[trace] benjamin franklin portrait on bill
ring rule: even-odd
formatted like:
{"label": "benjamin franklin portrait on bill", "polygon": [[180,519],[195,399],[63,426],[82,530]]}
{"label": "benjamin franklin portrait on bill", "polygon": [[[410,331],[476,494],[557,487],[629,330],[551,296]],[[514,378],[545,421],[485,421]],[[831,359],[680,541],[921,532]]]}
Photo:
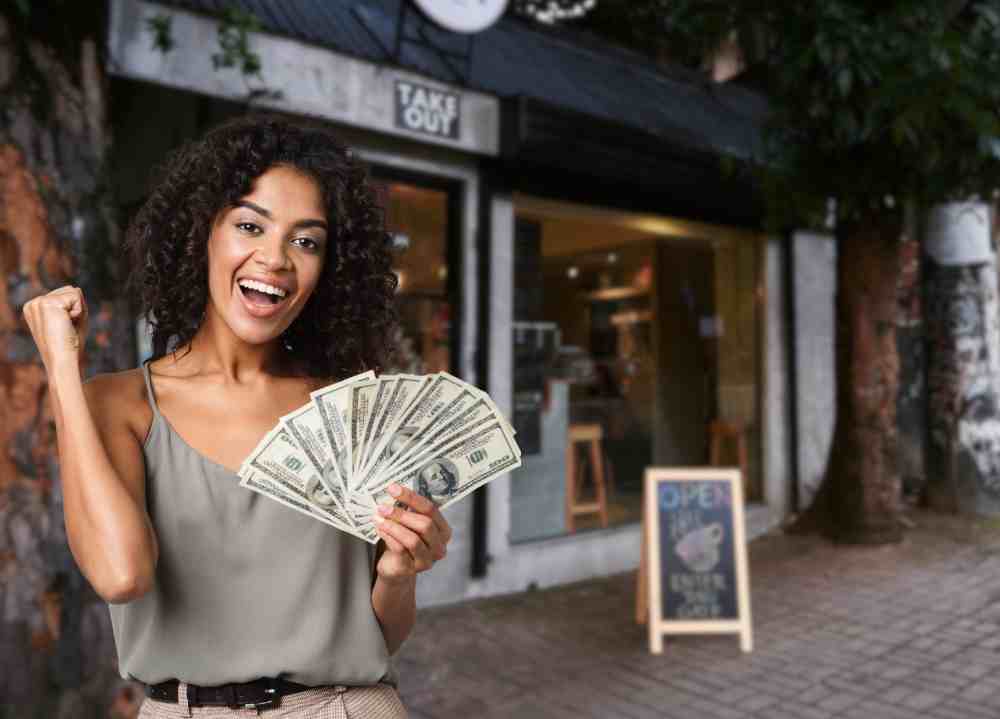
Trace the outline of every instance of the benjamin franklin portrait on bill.
{"label": "benjamin franklin portrait on bill", "polygon": [[443,457],[439,457],[432,460],[420,469],[417,476],[417,492],[439,505],[453,497],[458,488],[458,470],[451,461]]}
{"label": "benjamin franklin portrait on bill", "polygon": [[318,475],[312,474],[306,484],[305,490],[308,500],[314,504],[325,508],[337,505],[333,496],[322,483]]}
{"label": "benjamin franklin portrait on bill", "polygon": [[385,447],[384,454],[385,459],[391,459],[399,453],[412,438],[415,434],[415,431],[411,429],[400,429],[393,433],[391,438]]}
{"label": "benjamin franklin portrait on bill", "polygon": [[[349,477],[346,466],[346,455],[342,453],[332,460],[327,460],[323,468],[323,478],[329,486],[338,487],[342,487]],[[336,462],[336,470],[333,463]],[[340,475],[338,478],[338,469]]]}

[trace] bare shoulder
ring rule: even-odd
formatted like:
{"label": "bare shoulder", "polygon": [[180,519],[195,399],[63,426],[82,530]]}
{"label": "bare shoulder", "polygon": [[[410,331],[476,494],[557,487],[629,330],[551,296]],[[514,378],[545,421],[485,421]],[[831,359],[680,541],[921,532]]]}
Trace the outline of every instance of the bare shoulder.
{"label": "bare shoulder", "polygon": [[144,438],[152,420],[152,412],[146,394],[145,382],[141,367],[117,372],[100,374],[88,379],[84,384],[84,392],[95,421],[102,429],[119,429],[128,428],[140,441]]}

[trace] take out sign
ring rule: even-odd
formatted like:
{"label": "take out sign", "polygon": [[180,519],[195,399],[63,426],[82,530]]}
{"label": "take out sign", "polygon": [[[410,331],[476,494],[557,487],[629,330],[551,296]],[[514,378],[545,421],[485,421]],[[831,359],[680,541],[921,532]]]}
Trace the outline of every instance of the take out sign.
{"label": "take out sign", "polygon": [[449,92],[411,81],[397,79],[395,83],[395,123],[397,127],[438,137],[453,139],[459,139],[460,105],[458,93]]}

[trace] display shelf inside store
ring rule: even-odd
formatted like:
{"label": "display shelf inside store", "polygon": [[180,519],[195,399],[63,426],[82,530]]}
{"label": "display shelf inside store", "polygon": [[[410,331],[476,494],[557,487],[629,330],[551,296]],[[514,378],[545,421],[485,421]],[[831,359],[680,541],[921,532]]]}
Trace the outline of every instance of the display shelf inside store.
{"label": "display shelf inside store", "polygon": [[610,321],[612,325],[619,326],[635,324],[652,321],[654,313],[650,310],[637,310],[635,311],[628,311],[616,313],[610,316]]}
{"label": "display shelf inside store", "polygon": [[649,294],[648,288],[643,288],[628,286],[621,286],[619,287],[610,287],[588,292],[587,295],[588,299],[593,302],[602,301],[611,301],[642,297]]}

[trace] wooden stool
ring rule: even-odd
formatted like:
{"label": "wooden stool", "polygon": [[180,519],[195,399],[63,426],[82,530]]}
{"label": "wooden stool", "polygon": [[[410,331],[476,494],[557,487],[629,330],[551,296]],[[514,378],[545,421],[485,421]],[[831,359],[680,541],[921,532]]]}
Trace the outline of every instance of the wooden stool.
{"label": "wooden stool", "polygon": [[[566,454],[566,504],[565,508],[567,532],[571,533],[575,532],[575,517],[579,515],[598,514],[603,529],[609,525],[604,469],[604,459],[601,444],[603,434],[601,426],[597,424],[579,424],[569,426]],[[579,502],[578,491],[582,488],[583,468],[577,461],[576,443],[588,443],[591,469],[596,495],[594,502]]]}
{"label": "wooden stool", "polygon": [[745,495],[747,491],[748,477],[748,457],[746,437],[746,425],[741,422],[729,422],[721,420],[715,420],[710,423],[709,431],[710,437],[710,465],[715,466],[720,466],[722,445],[723,441],[735,439],[736,443],[738,462]]}

